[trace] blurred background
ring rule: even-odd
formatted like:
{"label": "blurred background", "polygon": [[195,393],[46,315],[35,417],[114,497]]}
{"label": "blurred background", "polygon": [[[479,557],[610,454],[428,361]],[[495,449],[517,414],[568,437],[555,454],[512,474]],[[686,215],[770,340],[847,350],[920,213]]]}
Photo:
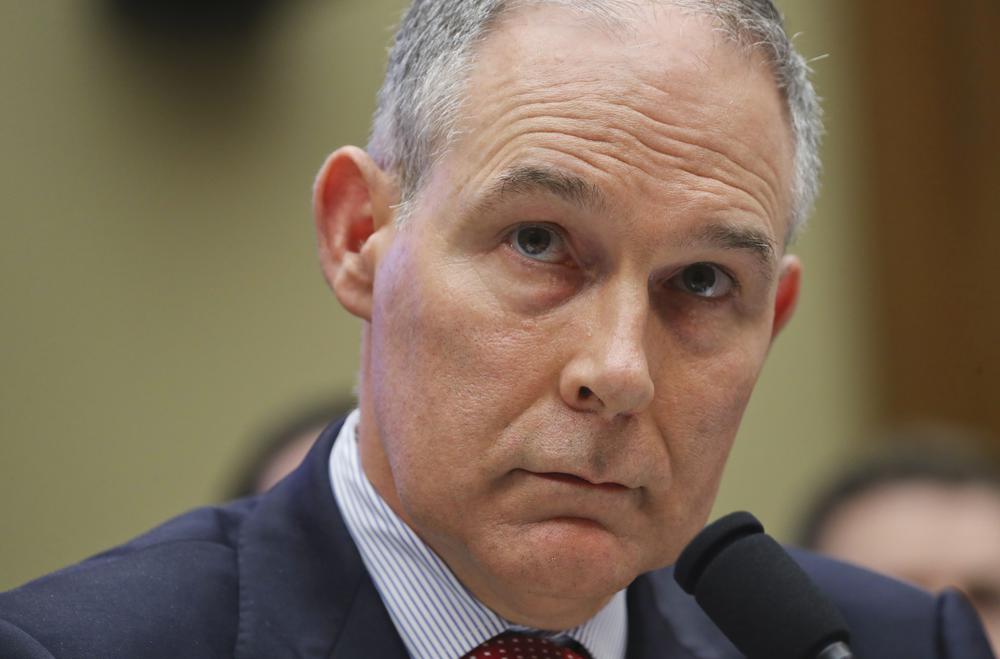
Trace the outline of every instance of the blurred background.
{"label": "blurred background", "polygon": [[[187,508],[223,500],[264,435],[293,415],[350,397],[357,366],[359,324],[328,293],[317,266],[309,203],[312,178],[327,153],[343,143],[364,144],[391,32],[403,0],[51,0],[3,3],[0,19],[0,591],[119,542]],[[1000,257],[1000,45],[1000,4],[992,0],[873,2],[862,0],[785,0],[780,3],[800,50],[812,58],[827,117],[824,190],[811,226],[795,248],[807,267],[798,315],[776,344],[737,441],[715,511],[749,508],[781,539],[790,539],[808,501],[827,477],[867,450],[880,429],[921,421],[949,423],[980,432],[979,449],[995,459],[1000,428],[1000,296],[994,268]]]}

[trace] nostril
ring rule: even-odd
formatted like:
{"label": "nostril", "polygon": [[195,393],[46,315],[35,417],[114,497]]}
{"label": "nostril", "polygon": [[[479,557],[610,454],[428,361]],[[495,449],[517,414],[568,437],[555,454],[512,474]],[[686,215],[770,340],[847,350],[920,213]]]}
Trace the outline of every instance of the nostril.
{"label": "nostril", "polygon": [[587,387],[581,386],[579,390],[579,395],[580,399],[584,400],[588,399],[592,396],[593,392]]}

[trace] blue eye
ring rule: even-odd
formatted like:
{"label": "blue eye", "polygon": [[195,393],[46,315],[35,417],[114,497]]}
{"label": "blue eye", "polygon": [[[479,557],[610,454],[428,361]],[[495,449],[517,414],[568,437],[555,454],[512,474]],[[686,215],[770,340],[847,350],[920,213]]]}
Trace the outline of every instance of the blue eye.
{"label": "blue eye", "polygon": [[735,283],[732,278],[717,266],[707,263],[696,263],[685,268],[670,280],[671,284],[676,288],[696,296],[708,298],[721,298],[730,293],[735,287]]}
{"label": "blue eye", "polygon": [[568,249],[562,236],[555,230],[544,225],[533,224],[520,226],[512,231],[509,239],[511,247],[524,257],[534,260],[551,263],[557,263],[565,260],[568,256]]}

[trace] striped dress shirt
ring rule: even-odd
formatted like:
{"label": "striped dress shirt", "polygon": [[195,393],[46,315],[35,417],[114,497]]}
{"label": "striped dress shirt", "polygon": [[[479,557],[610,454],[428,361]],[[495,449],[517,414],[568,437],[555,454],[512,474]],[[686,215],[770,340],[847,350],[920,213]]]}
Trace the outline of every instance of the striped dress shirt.
{"label": "striped dress shirt", "polygon": [[543,635],[561,645],[571,638],[587,649],[595,659],[624,659],[627,617],[625,591],[618,592],[595,616],[576,628],[558,633],[544,633],[518,626],[500,617],[477,599],[462,585],[446,565],[390,508],[367,479],[361,466],[357,440],[359,413],[356,409],[346,419],[331,452],[329,467],[333,492],[348,529],[379,594],[406,648],[414,659],[458,659],[483,642],[507,630]]}

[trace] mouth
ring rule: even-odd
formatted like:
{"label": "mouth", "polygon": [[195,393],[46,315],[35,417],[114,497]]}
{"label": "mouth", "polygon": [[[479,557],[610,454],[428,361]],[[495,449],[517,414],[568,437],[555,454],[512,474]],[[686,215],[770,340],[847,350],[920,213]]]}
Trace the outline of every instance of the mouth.
{"label": "mouth", "polygon": [[593,482],[582,477],[572,474],[560,472],[529,472],[538,477],[548,480],[583,488],[594,489],[611,492],[618,492],[630,489],[622,484],[614,482]]}

